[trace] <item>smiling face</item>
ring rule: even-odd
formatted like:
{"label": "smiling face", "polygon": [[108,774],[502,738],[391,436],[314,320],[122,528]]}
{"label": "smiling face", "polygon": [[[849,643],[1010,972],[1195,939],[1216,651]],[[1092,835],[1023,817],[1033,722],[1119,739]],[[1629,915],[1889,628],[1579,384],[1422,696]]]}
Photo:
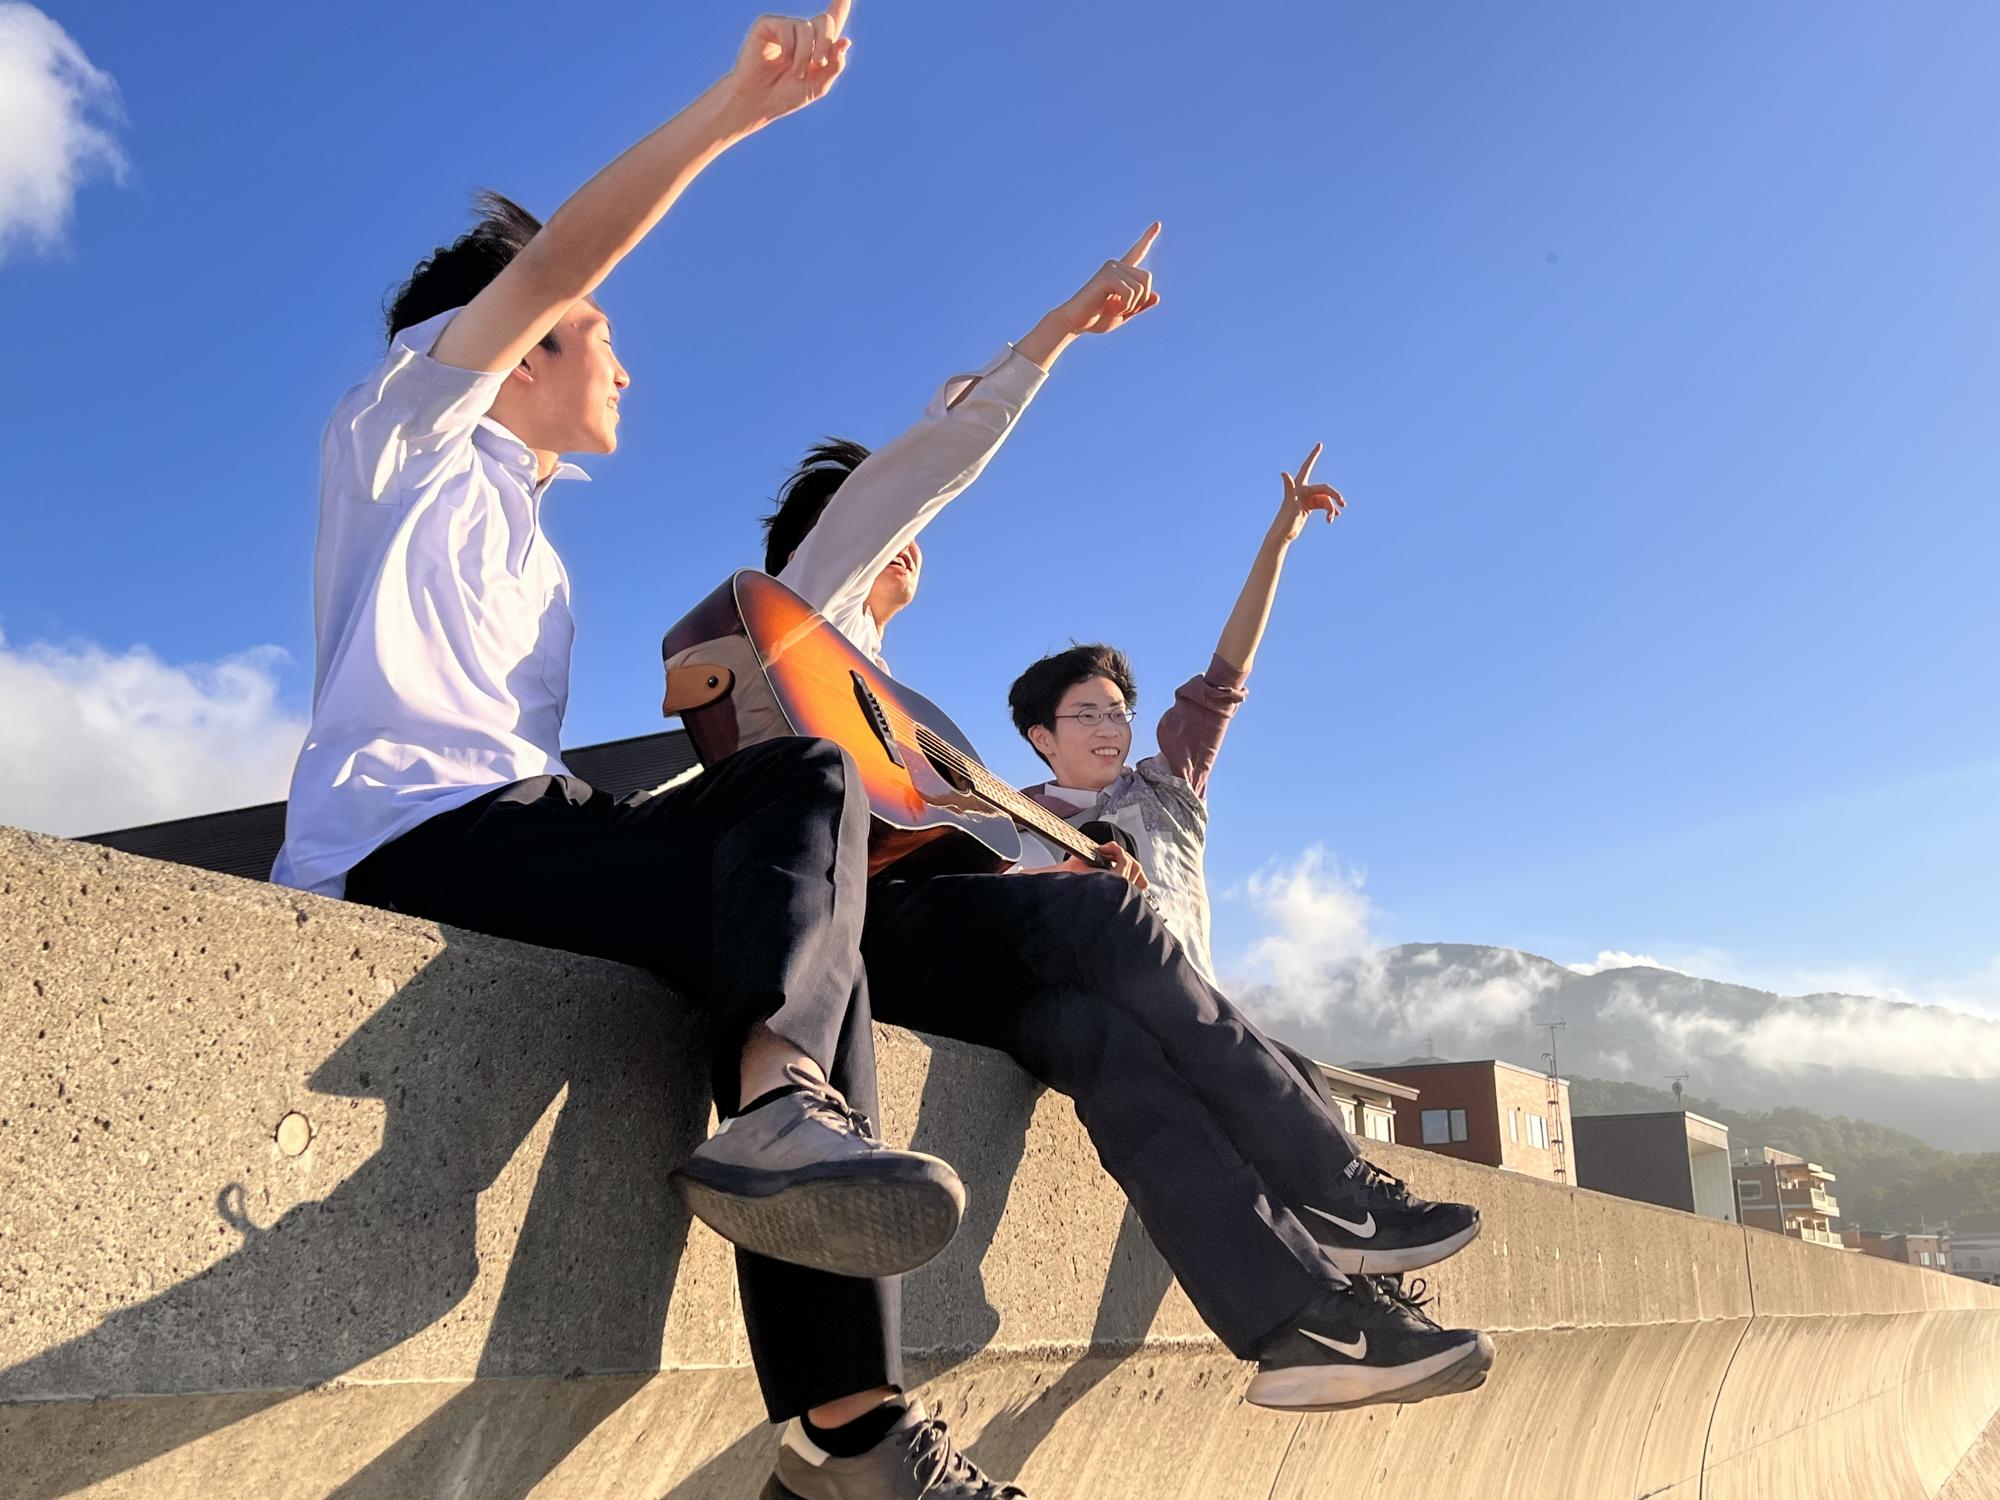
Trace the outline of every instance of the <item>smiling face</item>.
{"label": "smiling face", "polygon": [[[1057,703],[1053,725],[1033,725],[1027,732],[1030,742],[1048,763],[1056,783],[1084,791],[1100,791],[1118,778],[1133,741],[1131,726],[1106,717],[1107,712],[1128,707],[1122,690],[1107,677],[1095,676],[1070,685]],[[1082,722],[1079,713],[1097,717],[1095,725]]]}
{"label": "smiling face", "polygon": [[536,345],[512,373],[492,407],[492,415],[531,448],[552,453],[611,453],[617,446],[620,398],[631,379],[613,351],[609,319],[591,300],[576,302],[553,329],[557,350]]}

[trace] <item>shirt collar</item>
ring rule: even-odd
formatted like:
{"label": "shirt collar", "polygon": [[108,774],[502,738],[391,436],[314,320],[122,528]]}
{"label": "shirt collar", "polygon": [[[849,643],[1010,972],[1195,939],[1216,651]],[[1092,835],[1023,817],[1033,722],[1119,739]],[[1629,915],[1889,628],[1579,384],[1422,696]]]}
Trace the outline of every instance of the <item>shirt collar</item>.
{"label": "shirt collar", "polygon": [[1050,781],[1040,789],[1051,798],[1058,799],[1080,809],[1093,806],[1099,798],[1100,794],[1067,787]]}
{"label": "shirt collar", "polygon": [[[518,466],[532,472],[536,462],[534,452],[506,427],[489,416],[480,419],[475,430],[475,441],[485,450],[511,467]],[[576,479],[589,481],[590,475],[578,465],[559,460],[549,477],[549,484],[558,479]]]}

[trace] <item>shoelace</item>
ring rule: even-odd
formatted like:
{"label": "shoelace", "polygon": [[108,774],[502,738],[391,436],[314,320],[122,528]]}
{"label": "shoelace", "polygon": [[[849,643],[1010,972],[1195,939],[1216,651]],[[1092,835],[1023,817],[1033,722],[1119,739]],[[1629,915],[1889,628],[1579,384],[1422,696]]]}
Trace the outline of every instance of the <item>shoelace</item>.
{"label": "shoelace", "polygon": [[930,1415],[914,1429],[908,1442],[914,1469],[921,1481],[920,1494],[928,1494],[942,1482],[948,1482],[965,1494],[980,1500],[1027,1500],[1025,1492],[1011,1484],[998,1484],[984,1476],[972,1462],[956,1449],[944,1420]]}
{"label": "shoelace", "polygon": [[801,1112],[785,1122],[773,1138],[774,1143],[783,1139],[810,1119],[818,1119],[841,1132],[855,1134],[870,1142],[875,1141],[872,1122],[866,1114],[852,1107],[836,1094],[822,1092],[808,1087],[800,1092]]}
{"label": "shoelace", "polygon": [[1407,1207],[1412,1206],[1413,1200],[1407,1183],[1384,1172],[1370,1163],[1363,1161],[1360,1175],[1360,1186],[1364,1192],[1373,1192],[1393,1203]]}
{"label": "shoelace", "polygon": [[1428,1281],[1420,1276],[1405,1285],[1400,1274],[1359,1277],[1382,1301],[1399,1307],[1408,1315],[1435,1330],[1442,1331],[1441,1327],[1425,1310],[1435,1299],[1428,1293]]}

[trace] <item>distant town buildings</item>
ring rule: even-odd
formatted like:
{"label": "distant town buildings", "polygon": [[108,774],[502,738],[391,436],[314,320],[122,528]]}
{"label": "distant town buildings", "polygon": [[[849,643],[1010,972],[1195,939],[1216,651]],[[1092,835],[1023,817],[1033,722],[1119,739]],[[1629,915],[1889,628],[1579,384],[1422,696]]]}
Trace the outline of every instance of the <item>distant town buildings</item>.
{"label": "distant town buildings", "polygon": [[1572,1129],[1568,1083],[1504,1061],[1490,1059],[1470,1062],[1432,1062],[1370,1067],[1371,1075],[1414,1091],[1413,1098],[1396,1100],[1396,1140],[1465,1160],[1495,1166],[1552,1181],[1576,1182],[1569,1147]]}
{"label": "distant town buildings", "polygon": [[1727,1126],[1684,1110],[1576,1117],[1572,1125],[1577,1186],[1690,1212],[1728,1222],[1738,1222]]}
{"label": "distant town buildings", "polygon": [[1842,1241],[1847,1247],[1875,1257],[1948,1272],[1951,1268],[1951,1237],[1941,1233],[1880,1233],[1857,1229],[1842,1231]]}
{"label": "distant town buildings", "polygon": [[1989,1285],[2000,1285],[2000,1233],[1990,1232],[1953,1233],[1950,1238],[1951,1272]]}
{"label": "distant town buildings", "polygon": [[1413,1102],[1418,1098],[1419,1090],[1377,1076],[1319,1062],[1319,1067],[1326,1080],[1347,1129],[1356,1136],[1392,1143],[1397,1140],[1396,1113],[1399,1104]]}
{"label": "distant town buildings", "polygon": [[1838,1202],[1828,1188],[1836,1179],[1833,1173],[1797,1155],[1768,1146],[1754,1152],[1746,1147],[1742,1159],[1733,1169],[1738,1215],[1741,1223],[1817,1244],[1846,1249],[1832,1222],[1839,1212]]}

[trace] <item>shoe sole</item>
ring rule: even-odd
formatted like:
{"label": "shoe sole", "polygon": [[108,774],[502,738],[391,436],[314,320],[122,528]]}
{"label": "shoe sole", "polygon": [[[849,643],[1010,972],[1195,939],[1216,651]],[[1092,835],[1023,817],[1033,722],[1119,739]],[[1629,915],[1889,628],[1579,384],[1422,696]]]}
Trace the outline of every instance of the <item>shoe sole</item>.
{"label": "shoe sole", "polygon": [[911,1154],[828,1171],[811,1169],[781,1174],[751,1171],[695,1161],[671,1175],[694,1216],[744,1251],[838,1275],[870,1279],[902,1274],[928,1262],[949,1244],[962,1219],[966,1201],[964,1186],[947,1165],[933,1158]]}
{"label": "shoe sole", "polygon": [[1358,1246],[1321,1245],[1328,1257],[1339,1270],[1348,1275],[1406,1273],[1433,1265],[1458,1252],[1479,1235],[1481,1224],[1477,1221],[1457,1234],[1430,1244],[1387,1250]]}
{"label": "shoe sole", "polygon": [[1494,1358],[1494,1344],[1488,1335],[1480,1332],[1470,1344],[1401,1367],[1313,1366],[1262,1372],[1252,1379],[1244,1399],[1263,1408],[1303,1413],[1330,1412],[1377,1404],[1405,1404],[1471,1390],[1483,1384]]}

